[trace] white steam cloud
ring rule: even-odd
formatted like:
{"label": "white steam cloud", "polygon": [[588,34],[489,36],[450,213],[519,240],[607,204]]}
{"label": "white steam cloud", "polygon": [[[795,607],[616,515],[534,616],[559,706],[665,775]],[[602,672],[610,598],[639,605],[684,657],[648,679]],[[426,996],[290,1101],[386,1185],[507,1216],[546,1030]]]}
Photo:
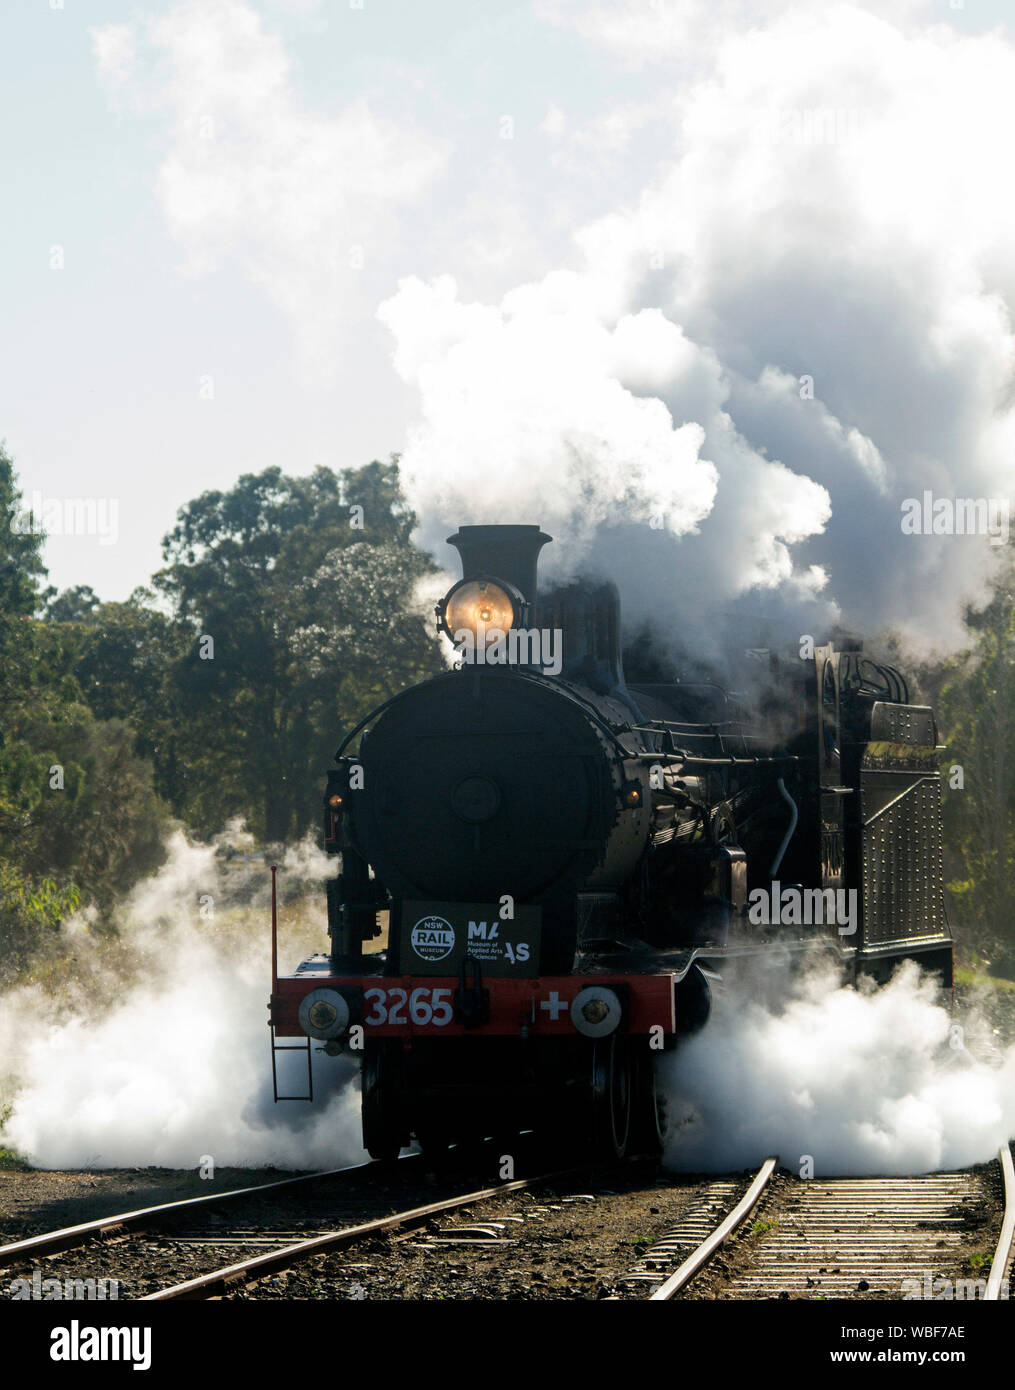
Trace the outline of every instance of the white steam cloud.
{"label": "white steam cloud", "polygon": [[[651,124],[659,157],[639,199],[581,226],[575,236],[577,269],[555,271],[490,303],[462,303],[450,278],[407,279],[379,311],[395,338],[395,369],[419,392],[420,414],[402,461],[424,543],[434,546],[459,522],[539,522],[558,539],[546,556],[550,568],[597,568],[619,579],[631,617],[668,609],[673,622],[746,599],[781,621],[785,634],[825,630],[837,619],[864,632],[891,624],[923,650],[960,641],[963,604],[983,596],[1001,551],[989,536],[903,534],[902,505],[910,497],[1007,499],[1015,494],[1012,306],[1015,295],[1015,192],[1003,176],[1015,114],[1015,46],[999,32],[973,37],[925,21],[929,7],[751,3],[546,7],[543,16],[648,67],[645,92],[659,91]],[[677,95],[648,55],[691,63]],[[546,137],[584,150],[581,131],[559,115]],[[642,110],[628,135],[651,120]]]}
{"label": "white steam cloud", "polygon": [[469,495],[469,515],[490,519],[519,511],[518,482],[526,476],[555,484],[540,499],[540,523],[561,532],[563,543],[581,555],[600,526],[622,515],[684,535],[713,509],[717,476],[715,466],[699,456],[705,432],[697,422],[676,426],[662,401],[633,393],[628,383],[695,369],[697,355],[677,328],[653,310],[621,318],[608,328],[589,303],[581,277],[559,274],[510,294],[499,308],[460,304],[453,279],[443,276],[430,287],[415,279],[405,282],[398,297],[384,305],[380,314],[399,339],[396,366],[405,379],[421,383],[426,419],[413,436],[405,463],[405,481],[412,497],[427,493],[422,513],[437,525]]}
{"label": "white steam cloud", "polygon": [[958,1020],[940,1003],[933,981],[907,962],[886,986],[870,993],[837,986],[823,972],[808,977],[779,1002],[747,1001],[736,993],[720,1001],[707,1027],[661,1063],[675,1129],[665,1157],[669,1166],[686,1171],[729,1171],[754,1165],[773,1153],[793,1172],[810,1156],[814,1175],[906,1174],[953,1169],[989,1160],[1015,1130],[1015,1045],[1003,1053],[991,1045],[990,1028],[974,1016]]}
{"label": "white steam cloud", "polygon": [[[229,905],[230,886],[243,879],[243,869],[223,869],[212,848],[196,847],[177,834],[163,870],[137,887],[126,906],[121,955],[115,965],[95,966],[103,947],[78,925],[75,944],[80,966],[93,972],[89,992],[53,991],[44,983],[16,987],[3,998],[2,1043],[12,1112],[4,1127],[4,1139],[37,1166],[51,1168],[146,1166],[194,1168],[209,1154],[217,1165],[314,1169],[364,1160],[359,1131],[359,1097],[352,1064],[313,1052],[315,1103],[273,1103],[266,1005],[270,987],[269,938],[265,891],[260,892],[241,923]],[[304,1054],[294,1053],[280,1060],[280,1090],[303,1090],[306,1076]],[[320,876],[319,853],[304,849],[288,867],[294,877]],[[201,919],[200,899],[209,894],[216,917]]]}

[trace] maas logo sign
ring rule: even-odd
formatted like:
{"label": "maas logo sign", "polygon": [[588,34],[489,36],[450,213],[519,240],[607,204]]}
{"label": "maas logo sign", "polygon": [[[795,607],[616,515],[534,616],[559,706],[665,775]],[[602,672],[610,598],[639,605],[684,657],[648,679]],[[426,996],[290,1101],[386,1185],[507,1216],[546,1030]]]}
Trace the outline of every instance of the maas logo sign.
{"label": "maas logo sign", "polygon": [[436,916],[428,916],[419,920],[413,927],[410,940],[413,950],[420,959],[432,962],[440,961],[450,955],[455,946],[455,931],[446,919]]}
{"label": "maas logo sign", "polygon": [[404,900],[400,921],[395,921],[395,936],[399,970],[408,975],[433,976],[455,976],[467,964],[468,970],[478,970],[483,977],[536,978],[539,974],[541,907],[515,904],[513,919],[499,916],[501,904],[418,900]]}

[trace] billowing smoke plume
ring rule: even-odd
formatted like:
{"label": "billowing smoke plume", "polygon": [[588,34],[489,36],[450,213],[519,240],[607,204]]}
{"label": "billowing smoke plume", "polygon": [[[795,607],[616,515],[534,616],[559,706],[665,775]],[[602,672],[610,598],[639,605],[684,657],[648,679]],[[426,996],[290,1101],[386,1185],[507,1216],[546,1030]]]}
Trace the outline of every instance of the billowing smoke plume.
{"label": "billowing smoke plume", "polygon": [[774,1153],[786,1167],[805,1176],[895,1174],[945,1170],[991,1159],[1015,1129],[1015,1045],[1003,1051],[986,1022],[974,1015],[951,1014],[937,998],[935,984],[910,962],[882,989],[868,993],[839,987],[823,973],[808,976],[779,998],[745,997],[739,989],[719,1001],[707,1028],[661,1063],[675,1132],[666,1154],[668,1165],[681,1170],[729,1171],[754,1165]]}
{"label": "billowing smoke plume", "polygon": [[[13,1106],[2,1137],[37,1166],[62,1168],[138,1166],[197,1167],[207,1154],[218,1165],[328,1168],[366,1158],[360,1143],[358,1092],[351,1063],[313,1053],[315,1103],[273,1103],[266,1004],[270,988],[268,905],[265,866],[226,867],[213,847],[195,847],[177,834],[164,869],[138,887],[126,905],[120,943],[101,942],[78,920],[68,926],[75,943],[77,985],[29,984],[10,991],[3,999],[2,1043],[5,1099]],[[289,859],[286,877],[303,880],[321,876],[324,855],[306,848]],[[299,945],[288,935],[280,949],[280,970],[289,970],[307,950],[320,949],[320,921]],[[281,1058],[281,1090],[299,1091],[307,1079],[304,1053]],[[260,874],[258,892],[241,892],[245,876]]]}
{"label": "billowing smoke plume", "polygon": [[[629,618],[656,615],[682,627],[739,603],[769,614],[784,635],[827,631],[836,620],[862,631],[893,625],[923,649],[957,642],[964,601],[982,597],[1007,537],[1007,512],[993,511],[993,535],[922,534],[934,522],[923,497],[1007,502],[1015,472],[1011,307],[1015,293],[1015,195],[1005,174],[1015,113],[1015,46],[1000,33],[974,37],[928,22],[928,5],[734,4],[627,5],[622,21],[606,8],[556,2],[542,12],[645,66],[645,103],[617,116],[622,137],[657,141],[659,164],[639,199],[578,229],[574,265],[508,291],[497,303],[466,303],[451,278],[405,280],[379,312],[396,339],[395,369],[419,391],[420,415],[404,454],[404,475],[425,543],[435,548],[459,522],[538,522],[557,538],[546,554],[547,570],[599,569],[620,580]],[[565,167],[584,136],[559,113],[543,127]],[[904,503],[921,504],[907,513],[921,534],[903,533]],[[669,82],[659,57],[682,75]]]}

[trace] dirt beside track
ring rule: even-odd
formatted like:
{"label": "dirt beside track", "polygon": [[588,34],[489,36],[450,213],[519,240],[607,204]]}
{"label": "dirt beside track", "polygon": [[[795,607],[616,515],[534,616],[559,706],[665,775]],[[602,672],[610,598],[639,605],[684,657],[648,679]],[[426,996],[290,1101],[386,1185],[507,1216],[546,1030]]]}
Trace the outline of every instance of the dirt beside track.
{"label": "dirt beside track", "polygon": [[146,1168],[85,1171],[51,1171],[27,1169],[0,1170],[0,1244],[134,1209],[276,1181],[293,1174],[275,1169],[218,1168],[213,1179],[201,1180],[196,1170]]}
{"label": "dirt beside track", "polygon": [[[595,1300],[619,1294],[616,1281],[634,1265],[640,1254],[692,1204],[707,1185],[707,1180],[645,1171],[644,1166],[630,1174],[612,1172],[607,1183],[578,1178],[505,1196],[434,1218],[424,1230],[380,1238],[270,1277],[232,1297],[253,1299],[512,1300]],[[497,1235],[487,1243],[439,1244],[459,1231],[474,1231],[487,1225]]]}
{"label": "dirt beside track", "polygon": [[[615,1293],[615,1282],[697,1197],[707,1181],[662,1173],[652,1164],[640,1163],[606,1175],[578,1174],[555,1185],[517,1192],[436,1217],[420,1230],[376,1238],[268,1277],[231,1297],[258,1299],[596,1299]],[[45,1278],[118,1278],[121,1299],[131,1298],[257,1252],[216,1243],[238,1227],[286,1228],[280,1245],[316,1230],[352,1225],[371,1216],[432,1202],[470,1185],[451,1175],[402,1176],[395,1172],[386,1182],[339,1179],[326,1191],[314,1183],[284,1203],[252,1198],[247,1212],[226,1207],[203,1218],[206,1238],[179,1245],[173,1231],[140,1231],[129,1239],[97,1240],[75,1250],[20,1261],[0,1272],[0,1298],[8,1297],[9,1282],[39,1266]],[[194,1173],[145,1172],[61,1173],[24,1172],[2,1174],[0,1236],[6,1241],[128,1209],[212,1191]],[[441,1247],[432,1241],[484,1222],[502,1222],[499,1246]],[[230,1170],[216,1176],[215,1191],[277,1180],[279,1173]]]}

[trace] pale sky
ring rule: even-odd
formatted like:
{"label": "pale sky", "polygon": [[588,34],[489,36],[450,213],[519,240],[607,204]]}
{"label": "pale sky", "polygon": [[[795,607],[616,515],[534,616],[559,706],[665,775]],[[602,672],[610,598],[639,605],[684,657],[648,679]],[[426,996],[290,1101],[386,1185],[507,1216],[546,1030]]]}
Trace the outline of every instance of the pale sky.
{"label": "pale sky", "polygon": [[[918,191],[963,173],[966,147],[985,145],[986,166],[1010,184],[1011,110],[970,112],[970,93],[1014,86],[1015,53],[1002,0],[896,0],[840,6],[760,0],[514,0],[247,0],[123,3],[106,0],[5,0],[0,11],[3,201],[0,223],[0,434],[14,457],[26,500],[83,497],[117,505],[116,536],[50,536],[44,554],[55,586],[90,583],[104,599],[123,598],[159,566],[159,542],[183,502],[273,463],[302,474],[321,462],[340,469],[414,446],[413,498],[436,533],[481,516],[452,515],[485,451],[495,445],[448,415],[477,363],[503,438],[531,407],[531,387],[514,389],[517,354],[570,340],[543,331],[539,314],[558,312],[556,271],[573,271],[597,327],[575,333],[580,345],[608,327],[582,382],[557,382],[558,361],[547,361],[548,388],[608,440],[619,418],[656,472],[680,465],[681,534],[707,518],[719,482],[742,463],[723,455],[724,415],[750,442],[753,460],[782,460],[791,525],[774,523],[737,582],[809,586],[827,556],[806,550],[837,506],[834,486],[771,403],[821,354],[805,335],[776,335],[757,286],[768,283],[757,264],[739,285],[728,264],[693,295],[684,287],[637,285],[629,273],[633,226],[662,198],[682,229],[666,252],[707,258],[717,241],[703,210],[733,196],[760,197],[746,165],[722,169],[721,127],[731,109],[768,107],[751,52],[775,53],[771,101],[782,112],[804,66],[817,85],[805,101],[893,122],[894,155],[878,184],[864,161],[863,235],[830,249],[830,266],[883,234],[885,253],[867,262],[867,283],[893,263],[913,268],[913,303],[954,272],[955,306],[896,345],[902,362],[960,318],[996,341],[997,381],[956,384],[978,442],[1008,395],[1010,262],[982,231],[987,192],[938,258],[924,265],[891,218],[900,147],[911,151]],[[950,465],[870,406],[855,354],[828,358],[809,425],[847,454],[861,482],[918,479],[905,461],[914,452],[939,486]],[[904,98],[842,92],[842,31],[868,35],[873,63]],[[931,90],[964,132],[954,143],[935,127],[930,151],[900,144],[899,131]],[[686,402],[645,361],[671,361],[678,376],[688,352],[716,386]],[[632,489],[609,495],[616,457],[580,452],[587,490],[622,510]],[[521,298],[532,336],[484,358],[492,315],[507,323]],[[799,195],[801,170],[786,183],[758,216],[778,221]],[[538,420],[548,449],[575,436],[572,416]],[[1015,223],[1008,191],[996,196],[998,239]],[[814,75],[814,54],[828,54],[828,97]],[[998,467],[986,460],[976,485],[997,490]],[[857,181],[828,177],[830,202]],[[805,249],[819,255],[826,232],[816,225]],[[616,326],[647,309],[636,330]],[[912,218],[938,215],[932,198]],[[883,186],[887,213],[871,217]],[[454,365],[452,338],[468,360]]]}

